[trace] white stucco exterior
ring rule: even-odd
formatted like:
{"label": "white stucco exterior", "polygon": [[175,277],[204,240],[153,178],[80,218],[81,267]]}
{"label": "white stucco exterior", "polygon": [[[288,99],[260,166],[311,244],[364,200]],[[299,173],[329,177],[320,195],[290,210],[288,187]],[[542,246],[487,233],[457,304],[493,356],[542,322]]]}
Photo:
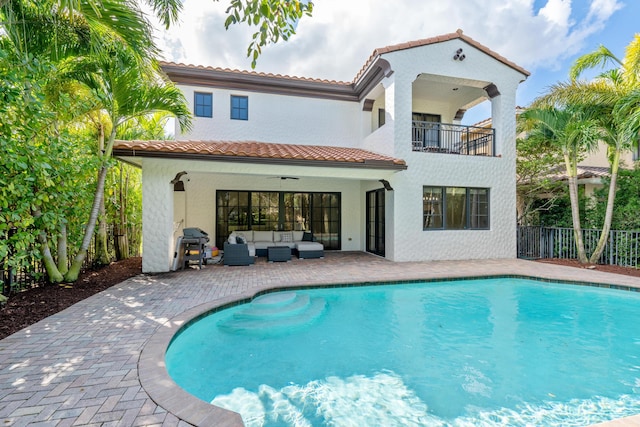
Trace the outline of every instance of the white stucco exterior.
{"label": "white stucco exterior", "polygon": [[[385,192],[385,257],[394,261],[499,258],[514,258],[516,254],[515,125],[515,98],[517,87],[528,75],[525,71],[458,33],[460,37],[409,48],[383,49],[368,65],[384,64],[384,74],[351,100],[309,95],[276,93],[272,90],[261,91],[259,81],[241,90],[188,82],[178,84],[191,104],[195,91],[213,93],[213,118],[195,118],[193,130],[187,134],[176,134],[179,140],[253,141],[277,143],[359,148],[405,160],[407,168],[403,171],[360,168],[265,164],[258,162],[233,162],[162,158],[143,158],[144,271],[168,271],[170,264],[173,240],[183,227],[201,227],[216,241],[216,190],[261,191],[339,192],[341,196],[341,250],[367,250],[366,192],[382,188],[381,179],[388,181],[394,190]],[[458,113],[488,99],[491,103],[492,121],[495,132],[495,152],[484,156],[412,151],[412,114],[416,112],[440,116],[443,123],[458,123]],[[423,230],[423,186],[489,188],[490,228],[485,230]],[[249,120],[230,120],[230,95],[246,95],[249,100]],[[185,193],[174,196],[169,181],[180,171],[184,171]],[[385,124],[379,127],[378,110],[384,108]],[[454,59],[454,54],[461,48],[466,56],[463,61]],[[272,179],[282,175],[295,176],[297,180]]]}
{"label": "white stucco exterior", "polygon": [[[179,85],[193,112],[194,92],[202,92],[211,93],[213,97],[213,118],[194,117],[193,130],[182,136],[176,128],[176,139],[221,140],[253,140],[291,144],[340,146],[357,146],[362,137],[360,124],[361,118],[359,103],[293,96],[279,95],[242,91]],[[244,96],[249,97],[249,120],[230,120],[230,99],[231,95]]]}

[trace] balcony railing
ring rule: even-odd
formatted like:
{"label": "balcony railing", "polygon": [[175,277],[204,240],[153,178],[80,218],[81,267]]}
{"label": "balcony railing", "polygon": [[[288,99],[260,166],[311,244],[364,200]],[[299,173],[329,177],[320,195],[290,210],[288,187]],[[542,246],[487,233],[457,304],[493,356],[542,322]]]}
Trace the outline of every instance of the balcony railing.
{"label": "balcony railing", "polygon": [[495,130],[492,128],[488,128],[433,122],[413,121],[412,130],[412,150],[416,152],[427,152],[453,154],[485,156],[495,156],[495,151],[494,143]]}

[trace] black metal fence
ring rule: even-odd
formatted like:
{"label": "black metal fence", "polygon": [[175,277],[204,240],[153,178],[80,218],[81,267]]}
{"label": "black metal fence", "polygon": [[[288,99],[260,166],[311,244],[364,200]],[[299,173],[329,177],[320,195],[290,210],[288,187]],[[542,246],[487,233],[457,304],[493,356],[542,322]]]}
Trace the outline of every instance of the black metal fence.
{"label": "black metal fence", "polygon": [[[3,269],[4,261],[0,264],[0,293],[5,295],[28,288],[42,285],[47,283],[47,276],[42,262],[39,258],[33,257],[28,262],[27,266],[21,269]],[[127,231],[129,242],[129,256],[140,256],[141,231],[139,227],[130,227]],[[83,269],[88,269],[94,266],[96,249],[96,238],[95,235],[88,249],[87,255],[83,263]],[[117,236],[114,232],[114,227],[110,226],[107,229],[107,250],[110,258],[115,260],[115,240]],[[68,266],[72,261],[71,256],[68,261]]]}
{"label": "black metal fence", "polygon": [[[554,258],[573,259],[577,258],[577,252],[573,228],[544,227],[540,226],[519,226],[517,233],[517,243],[518,257],[526,259]],[[607,264],[638,268],[640,264],[640,230],[625,231],[617,230],[610,230],[605,248],[598,262],[602,264]],[[601,230],[582,229],[584,243],[587,254],[592,253],[596,246],[601,234]]]}
{"label": "black metal fence", "polygon": [[412,126],[412,150],[419,152],[433,152],[451,154],[471,155],[478,156],[493,156],[495,152],[494,144],[495,138],[495,130],[491,128],[478,127],[435,122],[417,121],[413,121]]}

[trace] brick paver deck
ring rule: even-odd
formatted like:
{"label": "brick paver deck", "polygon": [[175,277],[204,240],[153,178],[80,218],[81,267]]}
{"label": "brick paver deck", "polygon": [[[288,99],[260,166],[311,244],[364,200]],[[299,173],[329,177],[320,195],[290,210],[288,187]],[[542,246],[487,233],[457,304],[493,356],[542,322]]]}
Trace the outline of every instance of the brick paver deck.
{"label": "brick paver deck", "polygon": [[[493,260],[395,263],[364,253],[328,253],[324,259],[310,260],[293,260],[287,263],[267,263],[262,258],[256,265],[245,267],[208,266],[204,269],[132,278],[0,341],[0,423],[4,426],[99,426],[186,426],[190,425],[156,404],[141,386],[137,365],[141,350],[161,326],[170,324],[169,320],[199,305],[238,296],[250,296],[261,290],[281,286],[404,280],[515,274],[553,279],[603,283],[640,288],[640,279],[588,270],[517,260]],[[626,420],[624,425],[640,425],[639,416]]]}

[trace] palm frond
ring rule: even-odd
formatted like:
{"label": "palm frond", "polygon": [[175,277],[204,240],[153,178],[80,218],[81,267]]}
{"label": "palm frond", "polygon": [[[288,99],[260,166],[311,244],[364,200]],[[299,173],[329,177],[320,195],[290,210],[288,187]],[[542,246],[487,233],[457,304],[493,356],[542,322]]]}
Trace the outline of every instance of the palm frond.
{"label": "palm frond", "polygon": [[102,46],[105,33],[111,33],[123,44],[127,46],[140,57],[147,58],[152,58],[158,55],[159,51],[153,39],[153,33],[151,24],[144,16],[138,5],[133,0],[100,0],[100,10],[94,9],[94,1],[81,0],[80,5],[82,14],[88,23],[92,30],[93,41],[95,46]]}
{"label": "palm frond", "polygon": [[630,80],[633,80],[633,84],[637,87],[640,82],[640,34],[635,34],[633,39],[626,48],[625,52],[624,63],[625,69],[630,76],[631,76]]}
{"label": "palm frond", "polygon": [[621,66],[623,65],[622,61],[615,56],[609,49],[600,44],[599,48],[592,52],[578,57],[569,72],[570,80],[575,80],[586,70],[595,68],[599,66],[603,69],[608,63],[613,62]]}
{"label": "palm frond", "polygon": [[164,24],[167,29],[173,24],[177,22],[179,13],[182,9],[182,0],[146,0],[146,3],[151,6],[154,12],[160,21]]}

